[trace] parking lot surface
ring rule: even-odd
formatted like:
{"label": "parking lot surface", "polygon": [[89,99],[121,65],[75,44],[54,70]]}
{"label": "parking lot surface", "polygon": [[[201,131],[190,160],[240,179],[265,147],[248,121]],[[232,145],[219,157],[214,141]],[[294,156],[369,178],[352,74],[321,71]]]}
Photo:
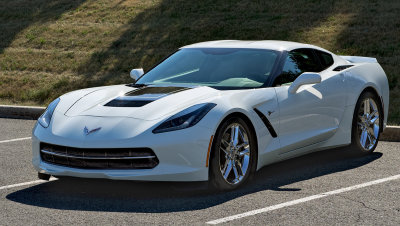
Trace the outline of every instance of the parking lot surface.
{"label": "parking lot surface", "polygon": [[76,179],[63,179],[46,182],[37,179],[37,174],[31,165],[31,142],[29,138],[35,122],[30,120],[0,119],[0,225],[21,225],[88,224],[92,225],[105,224],[129,225],[134,224],[190,224],[200,225],[214,223],[241,225],[245,224],[270,225],[400,225],[400,143],[388,142],[380,142],[375,152],[367,156],[352,155],[347,148],[327,150],[267,166],[258,171],[253,181],[238,190],[227,192],[215,192],[204,188],[204,184],[190,183],[169,183]]}

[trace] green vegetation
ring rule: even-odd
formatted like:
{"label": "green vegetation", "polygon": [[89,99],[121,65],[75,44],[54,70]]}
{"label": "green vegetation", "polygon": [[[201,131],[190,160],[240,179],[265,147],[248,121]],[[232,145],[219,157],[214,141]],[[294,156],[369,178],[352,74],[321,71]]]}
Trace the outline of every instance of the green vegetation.
{"label": "green vegetation", "polygon": [[45,105],[58,96],[68,91],[86,87],[130,82],[129,69],[136,67],[142,67],[146,70],[179,47],[184,45],[202,41],[224,39],[261,40],[269,39],[298,41],[318,45],[339,54],[367,56],[376,57],[388,74],[391,90],[390,123],[400,124],[400,84],[398,80],[400,56],[400,0],[362,0],[356,1],[340,0],[300,0],[296,1],[284,0],[269,1],[253,0],[205,0],[201,1],[185,0],[58,0],[53,1],[41,0],[20,0],[16,1],[0,0],[0,103],[12,104]]}

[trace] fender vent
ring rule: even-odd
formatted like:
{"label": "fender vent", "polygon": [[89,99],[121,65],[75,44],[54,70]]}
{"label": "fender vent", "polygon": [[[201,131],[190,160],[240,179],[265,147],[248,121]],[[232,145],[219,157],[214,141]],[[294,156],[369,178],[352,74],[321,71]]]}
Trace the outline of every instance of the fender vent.
{"label": "fender vent", "polygon": [[277,135],[273,127],[265,115],[256,108],[254,108],[254,110],[261,119],[273,138],[276,138],[277,136]]}
{"label": "fender vent", "polygon": [[337,66],[337,67],[332,70],[334,71],[341,71],[351,67],[355,65],[339,65],[341,66]]}

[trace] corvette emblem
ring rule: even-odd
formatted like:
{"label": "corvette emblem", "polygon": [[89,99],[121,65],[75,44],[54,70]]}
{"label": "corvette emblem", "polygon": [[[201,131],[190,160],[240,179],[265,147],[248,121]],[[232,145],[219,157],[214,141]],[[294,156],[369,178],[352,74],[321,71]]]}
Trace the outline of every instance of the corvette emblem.
{"label": "corvette emblem", "polygon": [[85,126],[85,129],[84,127],[83,131],[85,135],[89,135],[89,134],[100,130],[102,128],[100,127],[90,130]]}

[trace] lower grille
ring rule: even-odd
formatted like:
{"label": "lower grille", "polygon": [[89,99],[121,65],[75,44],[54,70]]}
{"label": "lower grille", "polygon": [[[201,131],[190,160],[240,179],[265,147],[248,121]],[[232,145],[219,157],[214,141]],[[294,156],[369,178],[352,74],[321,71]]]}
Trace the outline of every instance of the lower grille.
{"label": "lower grille", "polygon": [[53,164],[75,168],[90,169],[151,169],[158,165],[159,161],[153,151],[149,148],[126,148],[104,149],[92,149],[68,147],[44,143],[41,143],[40,148],[40,153],[41,159],[45,162]]}

